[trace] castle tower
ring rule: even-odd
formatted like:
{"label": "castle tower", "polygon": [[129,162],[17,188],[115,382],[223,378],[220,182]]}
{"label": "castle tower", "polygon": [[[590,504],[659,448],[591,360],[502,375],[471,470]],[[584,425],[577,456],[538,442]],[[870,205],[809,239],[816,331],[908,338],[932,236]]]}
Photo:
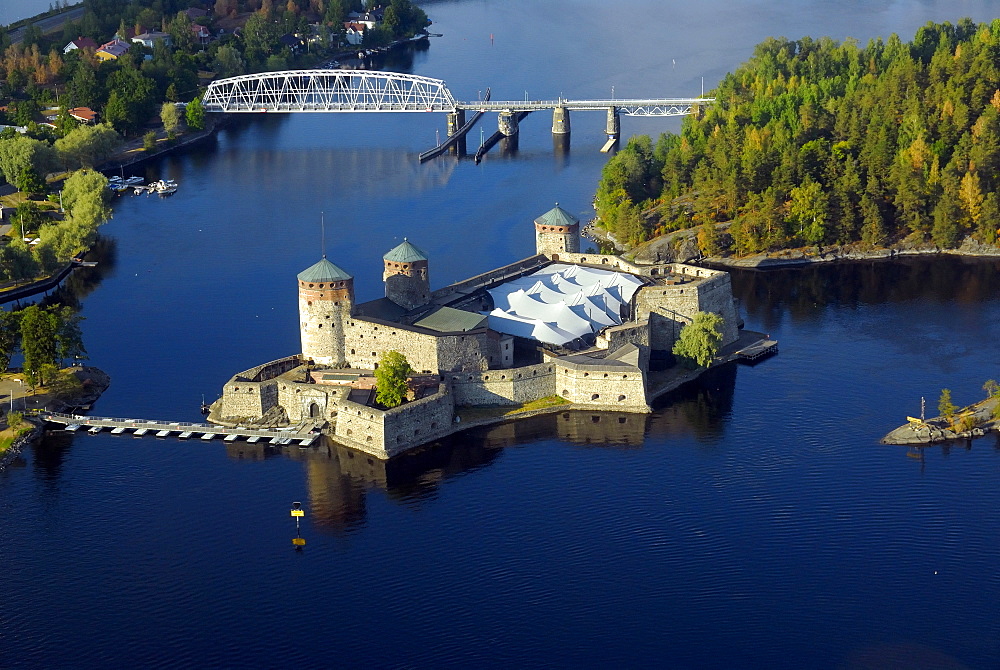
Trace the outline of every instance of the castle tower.
{"label": "castle tower", "polygon": [[548,256],[557,255],[561,253],[579,253],[579,220],[556,203],[554,208],[534,220],[536,235],[536,253]]}
{"label": "castle tower", "polygon": [[298,275],[300,330],[303,356],[319,364],[341,367],[346,364],[344,327],[351,314],[354,301],[353,277],[329,261],[325,257]]}
{"label": "castle tower", "polygon": [[427,255],[404,238],[405,241],[384,255],[384,268],[383,279],[385,283],[385,296],[394,303],[408,310],[427,304],[430,299],[430,290]]}

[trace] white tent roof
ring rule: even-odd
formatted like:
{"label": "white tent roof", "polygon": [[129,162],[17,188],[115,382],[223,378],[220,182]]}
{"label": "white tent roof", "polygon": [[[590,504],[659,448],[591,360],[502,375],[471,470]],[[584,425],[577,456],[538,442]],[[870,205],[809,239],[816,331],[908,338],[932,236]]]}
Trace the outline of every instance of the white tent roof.
{"label": "white tent roof", "polygon": [[598,331],[607,326],[621,324],[620,310],[623,304],[628,303],[643,282],[636,276],[620,272],[556,263],[524,277],[508,282],[489,290],[496,308],[489,316],[489,327],[496,331],[559,345]]}

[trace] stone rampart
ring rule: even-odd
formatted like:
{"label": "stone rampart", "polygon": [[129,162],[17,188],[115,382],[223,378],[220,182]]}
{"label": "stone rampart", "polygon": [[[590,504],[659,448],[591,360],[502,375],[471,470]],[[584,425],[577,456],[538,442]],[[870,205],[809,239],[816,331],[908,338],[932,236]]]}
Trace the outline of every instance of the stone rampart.
{"label": "stone rampart", "polygon": [[641,288],[634,298],[636,320],[649,320],[650,346],[657,350],[670,350],[682,327],[688,324],[698,312],[713,312],[723,317],[723,347],[738,339],[738,317],[733,300],[729,274],[722,272],[706,270],[711,276],[696,278],[693,282],[672,285],[660,284]]}
{"label": "stone rampart", "polygon": [[639,322],[627,322],[619,326],[611,326],[602,330],[596,339],[596,346],[603,349],[607,349],[610,354],[628,344],[632,344],[642,348],[648,348],[650,343],[649,322],[644,320]]}
{"label": "stone rampart", "polygon": [[302,364],[303,360],[301,355],[298,354],[271,361],[242,372],[237,373],[230,381],[232,382],[241,381],[251,381],[256,382],[268,380],[289,371]]}
{"label": "stone rampart", "polygon": [[234,378],[223,387],[222,404],[219,414],[222,419],[251,418],[258,418],[278,403],[278,395],[277,382],[273,379],[261,382],[239,381]]}
{"label": "stone rampart", "polygon": [[279,381],[277,385],[278,402],[285,410],[289,422],[294,423],[309,419],[324,420],[331,421],[336,414],[336,404],[339,397],[348,395],[350,391],[349,387],[325,385],[320,385],[309,383]]}
{"label": "stone rampart", "polygon": [[431,300],[440,304],[446,302],[453,297],[457,298],[477,289],[485,287],[501,281],[509,280],[548,265],[549,261],[544,255],[539,254],[470,278],[442,288],[432,292]]}
{"label": "stone rampart", "polygon": [[454,413],[454,398],[446,383],[442,383],[434,395],[384,411],[342,399],[337,404],[338,413],[334,434],[336,441],[383,459],[389,458],[412,448],[451,433]]}
{"label": "stone rampart", "polygon": [[373,369],[384,351],[395,350],[404,355],[412,368],[418,372],[433,373],[440,371],[482,370],[501,363],[498,336],[484,329],[452,334],[445,334],[427,329],[367,318],[355,318],[348,322],[346,360],[352,368]]}
{"label": "stone rampart", "polygon": [[556,391],[558,395],[578,405],[615,410],[650,412],[646,399],[646,386],[642,370],[636,367],[619,363],[597,364],[580,364],[564,359],[552,359],[556,375]]}
{"label": "stone rampart", "polygon": [[509,369],[445,375],[451,382],[455,398],[454,403],[459,406],[519,405],[555,394],[555,382],[554,365],[550,363],[544,363]]}

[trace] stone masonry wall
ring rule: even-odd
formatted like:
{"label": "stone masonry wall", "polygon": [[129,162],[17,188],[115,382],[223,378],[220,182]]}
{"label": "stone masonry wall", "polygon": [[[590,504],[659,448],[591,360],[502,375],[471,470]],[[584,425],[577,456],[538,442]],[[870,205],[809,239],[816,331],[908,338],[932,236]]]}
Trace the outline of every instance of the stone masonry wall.
{"label": "stone masonry wall", "polygon": [[679,333],[680,328],[689,323],[699,311],[716,313],[723,317],[723,347],[738,339],[738,321],[728,273],[717,273],[713,277],[704,278],[696,283],[648,286],[640,289],[635,298],[635,319],[648,320],[650,325],[650,346],[657,350],[670,350]]}
{"label": "stone masonry wall", "polygon": [[223,388],[221,418],[258,418],[278,403],[277,383],[273,380],[258,382],[239,381],[232,379]]}
{"label": "stone masonry wall", "polygon": [[399,324],[371,321],[354,317],[347,325],[346,334],[347,348],[345,354],[348,363],[352,368],[373,369],[384,351],[397,350],[406,357],[412,368],[418,372],[436,373],[442,371],[480,370],[488,368],[492,359],[494,365],[499,366],[501,362],[498,337],[484,329],[453,335],[445,335]]}
{"label": "stone masonry wall", "polygon": [[618,365],[610,366],[591,365],[579,366],[557,359],[552,359],[556,369],[556,392],[562,397],[576,404],[592,406],[596,408],[617,409],[628,411],[650,412],[646,399],[644,375],[639,368]]}
{"label": "stone masonry wall", "polygon": [[517,405],[555,394],[555,380],[554,365],[550,363],[543,363],[534,365],[508,369],[445,375],[452,383],[456,406]]}
{"label": "stone masonry wall", "polygon": [[389,410],[383,411],[342,399],[337,404],[337,420],[334,434],[336,440],[346,445],[384,459],[443,436],[450,432],[454,414],[453,397],[446,384],[441,384],[437,394]]}
{"label": "stone masonry wall", "polygon": [[[279,381],[278,386],[278,403],[284,408],[290,423],[296,423],[302,420],[313,418],[330,421],[336,415],[336,404],[340,396],[346,396],[349,392],[348,387]],[[318,417],[312,417],[310,411],[313,404],[317,407]]]}

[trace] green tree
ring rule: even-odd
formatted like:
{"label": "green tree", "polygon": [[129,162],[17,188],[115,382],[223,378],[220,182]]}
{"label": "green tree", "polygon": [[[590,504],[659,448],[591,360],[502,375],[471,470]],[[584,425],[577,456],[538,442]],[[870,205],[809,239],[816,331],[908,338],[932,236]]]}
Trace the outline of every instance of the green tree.
{"label": "green tree", "polygon": [[700,252],[707,257],[717,256],[721,251],[721,245],[719,239],[719,234],[715,224],[710,221],[706,221],[701,227],[697,235],[697,242]]}
{"label": "green tree", "polygon": [[407,377],[414,372],[404,355],[394,350],[383,352],[375,372],[376,382],[376,401],[388,408],[396,407],[404,401],[408,390]]}
{"label": "green tree", "polygon": [[246,66],[238,50],[231,45],[225,44],[220,46],[216,52],[213,66],[217,75],[221,77],[229,77],[241,75],[246,73]]}
{"label": "green tree", "polygon": [[8,182],[16,185],[23,172],[29,169],[40,175],[48,174],[58,163],[56,152],[48,143],[21,135],[12,138],[0,140],[0,170]]}
{"label": "green tree", "polygon": [[169,137],[174,134],[180,122],[180,115],[176,105],[171,102],[166,102],[162,105],[161,112],[161,119],[164,129]]}
{"label": "green tree", "polygon": [[54,310],[59,322],[56,338],[57,357],[61,365],[70,360],[75,363],[87,357],[87,353],[83,343],[82,329],[80,325],[85,318],[79,314],[70,306],[63,306]]}
{"label": "green tree", "polygon": [[950,389],[942,389],[938,404],[938,409],[940,416],[944,417],[951,424],[955,411],[957,410],[957,406],[953,404]]}
{"label": "green tree", "polygon": [[1000,386],[994,379],[990,379],[985,382],[982,387],[986,394],[987,399],[1000,395]]}
{"label": "green tree", "polygon": [[143,138],[143,147],[144,151],[148,152],[152,152],[156,150],[157,139],[157,135],[156,131],[150,131],[146,132]]}
{"label": "green tree", "polygon": [[201,130],[205,128],[205,115],[204,108],[201,103],[200,95],[187,104],[185,114],[187,126],[194,130]]}
{"label": "green tree", "polygon": [[9,311],[0,311],[0,374],[7,373],[11,359],[19,344],[20,338],[20,327],[19,316],[17,312]]}
{"label": "green tree", "polygon": [[681,359],[682,364],[688,367],[708,367],[718,353],[722,340],[721,330],[723,323],[723,319],[720,315],[710,312],[698,312],[693,318],[691,323],[682,328],[672,350],[673,354]]}
{"label": "green tree", "polygon": [[60,157],[64,166],[73,166],[85,168],[91,168],[111,155],[121,146],[122,138],[108,122],[94,125],[81,125],[63,137],[57,140],[54,146]]}
{"label": "green tree", "polygon": [[40,384],[44,385],[46,366],[55,364],[57,351],[56,336],[58,329],[58,318],[50,312],[34,304],[21,311],[21,349],[24,359],[23,369],[28,380],[33,388]]}

